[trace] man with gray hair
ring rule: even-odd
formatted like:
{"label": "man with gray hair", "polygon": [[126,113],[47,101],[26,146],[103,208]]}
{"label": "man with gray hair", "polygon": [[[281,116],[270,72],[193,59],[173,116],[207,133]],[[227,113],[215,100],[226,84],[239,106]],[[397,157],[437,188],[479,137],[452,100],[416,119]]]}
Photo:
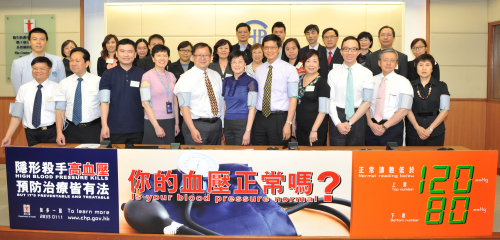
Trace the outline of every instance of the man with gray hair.
{"label": "man with gray hair", "polygon": [[404,77],[395,73],[395,70],[398,64],[398,55],[397,51],[391,48],[380,50],[378,57],[378,65],[383,72],[374,77],[374,87],[371,107],[366,114],[368,125],[369,127],[366,132],[366,146],[385,146],[389,142],[397,142],[400,147],[403,143],[404,124],[402,120],[408,113],[411,108],[413,100],[413,89],[409,81]]}

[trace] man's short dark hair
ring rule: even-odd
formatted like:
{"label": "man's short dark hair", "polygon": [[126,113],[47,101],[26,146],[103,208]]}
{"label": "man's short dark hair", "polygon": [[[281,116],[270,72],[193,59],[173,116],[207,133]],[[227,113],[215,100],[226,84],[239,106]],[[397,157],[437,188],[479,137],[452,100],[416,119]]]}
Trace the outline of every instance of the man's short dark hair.
{"label": "man's short dark hair", "polygon": [[236,27],[236,32],[237,32],[239,28],[243,27],[247,27],[249,32],[251,31],[251,27],[246,23],[239,23]]}
{"label": "man's short dark hair", "polygon": [[148,40],[148,45],[151,45],[151,41],[156,38],[162,40],[162,43],[165,44],[165,40],[164,40],[163,36],[162,36],[158,34],[154,34],[150,36]]}
{"label": "man's short dark hair", "polygon": [[90,56],[89,52],[85,49],[81,47],[75,47],[77,48],[73,48],[70,53],[70,57],[74,52],[79,52],[83,53],[83,59],[86,61],[84,62],[90,61]]}
{"label": "man's short dark hair", "polygon": [[339,36],[338,33],[338,31],[336,29],[332,28],[327,28],[323,30],[322,34],[322,38],[324,38],[325,34],[329,31],[334,31],[337,38]]}
{"label": "man's short dark hair", "polygon": [[358,41],[364,38],[368,38],[369,39],[371,43],[369,47],[370,49],[373,45],[373,38],[371,34],[371,33],[364,31],[360,33],[357,38],[358,40]]}
{"label": "man's short dark hair", "polygon": [[46,39],[48,42],[48,35],[46,31],[44,29],[40,28],[37,28],[39,27],[33,29],[29,32],[28,39],[29,40],[31,40],[31,34],[34,33],[41,33],[45,34]]}
{"label": "man's short dark hair", "polygon": [[270,34],[266,36],[265,36],[262,41],[262,45],[264,46],[265,42],[270,41],[275,41],[277,44],[278,48],[282,46],[281,38],[274,34]]}
{"label": "man's short dark hair", "polygon": [[245,52],[238,49],[233,51],[229,54],[228,59],[229,64],[230,64],[233,58],[243,57],[243,58],[246,63],[247,59],[247,56]]}
{"label": "man's short dark hair", "polygon": [[153,47],[151,56],[153,56],[154,57],[156,53],[161,52],[166,52],[168,57],[170,57],[170,52],[168,47],[167,46],[158,44]]}
{"label": "man's short dark hair", "polygon": [[203,42],[202,42],[195,44],[192,49],[192,53],[194,56],[196,51],[199,47],[200,48],[208,47],[210,54],[212,54],[212,48],[207,44]]}
{"label": "man's short dark hair", "polygon": [[184,41],[182,42],[178,45],[177,50],[179,51],[183,48],[185,48],[189,46],[192,48],[190,49],[193,49],[193,45],[188,41]]}
{"label": "man's short dark hair", "polygon": [[126,38],[124,39],[119,40],[116,46],[116,50],[118,50],[119,46],[122,45],[132,45],[134,50],[134,53],[136,48],[135,42],[130,39]]}
{"label": "man's short dark hair", "polygon": [[378,33],[378,36],[380,36],[381,31],[386,28],[388,28],[392,30],[393,37],[395,37],[395,31],[392,27],[385,25],[387,26],[383,26],[382,29],[381,27]]}
{"label": "man's short dark hair", "polygon": [[346,42],[348,40],[354,40],[356,41],[358,45],[358,49],[360,49],[360,43],[358,39],[356,37],[352,36],[347,36],[349,37],[344,38],[342,42],[341,47],[342,49],[344,42]]}
{"label": "man's short dark hair", "polygon": [[35,65],[37,63],[46,63],[49,68],[52,68],[52,63],[50,59],[44,56],[41,56],[34,58],[31,63],[31,66]]}
{"label": "man's short dark hair", "polygon": [[273,24],[271,32],[275,31],[274,30],[274,28],[284,28],[285,33],[286,32],[286,28],[283,22],[277,22]]}
{"label": "man's short dark hair", "polygon": [[309,31],[311,30],[315,30],[319,35],[319,28],[318,26],[314,24],[311,24],[307,26],[306,27],[304,31],[304,35],[305,34]]}
{"label": "man's short dark hair", "polygon": [[421,55],[414,60],[414,64],[415,68],[416,68],[419,62],[423,61],[427,61],[431,62],[432,67],[434,67],[435,63],[435,60],[432,55],[424,53],[424,54]]}

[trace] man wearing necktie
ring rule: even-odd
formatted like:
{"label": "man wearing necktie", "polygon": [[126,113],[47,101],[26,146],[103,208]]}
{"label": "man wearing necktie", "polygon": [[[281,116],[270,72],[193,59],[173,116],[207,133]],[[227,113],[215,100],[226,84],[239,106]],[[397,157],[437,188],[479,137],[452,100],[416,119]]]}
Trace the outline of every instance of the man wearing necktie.
{"label": "man wearing necktie", "polygon": [[370,109],[366,114],[368,125],[366,136],[366,146],[385,146],[389,142],[397,142],[400,147],[403,141],[404,124],[402,120],[408,113],[411,108],[413,101],[413,89],[409,81],[404,77],[394,72],[398,62],[398,53],[393,48],[388,48],[380,51],[378,63],[383,72],[374,77],[374,88],[372,102]]}
{"label": "man wearing necktie", "polygon": [[374,84],[373,81],[373,76],[371,72],[356,61],[360,48],[359,42],[354,36],[349,36],[343,39],[341,47],[341,51],[344,61],[341,66],[333,69],[328,75],[328,82],[331,88],[330,97],[330,112],[331,120],[329,125],[330,133],[330,146],[365,146],[365,141],[367,120],[364,116],[368,109],[370,108]]}
{"label": "man wearing necktie", "polygon": [[212,54],[212,50],[208,44],[204,43],[198,43],[193,46],[193,57],[194,67],[184,73],[180,78],[175,85],[174,92],[178,99],[179,106],[184,120],[181,130],[185,139],[186,145],[220,145],[222,136],[223,116],[224,107],[222,97],[222,83],[220,80],[220,75],[215,71],[208,68]]}
{"label": "man wearing necktie", "polygon": [[280,38],[274,34],[270,34],[263,38],[263,43],[264,55],[267,57],[268,61],[257,68],[255,72],[255,77],[259,87],[257,97],[257,102],[256,107],[257,111],[252,129],[252,143],[255,145],[283,145],[291,138],[291,127],[297,105],[298,87],[299,77],[295,67],[278,58],[282,43]]}
{"label": "man wearing necktie", "polygon": [[326,78],[328,77],[328,73],[336,66],[340,66],[344,61],[343,56],[340,50],[337,46],[337,43],[339,38],[338,31],[333,28],[327,28],[323,30],[322,37],[326,49],[324,52],[320,52],[321,55],[320,60],[320,70],[319,70],[321,77]]}
{"label": "man wearing necktie", "polygon": [[56,111],[57,141],[58,145],[63,146],[67,143],[99,143],[101,130],[100,105],[99,97],[98,93],[100,78],[96,75],[87,72],[86,69],[89,65],[90,61],[90,55],[88,51],[83,48],[77,47],[72,50],[70,54],[70,68],[74,74],[62,80],[58,86],[56,97]]}
{"label": "man wearing necktie", "polygon": [[55,117],[55,104],[54,97],[58,83],[48,80],[50,74],[52,69],[52,62],[46,57],[36,57],[31,63],[33,80],[24,84],[20,87],[16,98],[16,102],[10,113],[12,116],[9,127],[5,136],[1,143],[1,147],[9,146],[13,135],[22,120],[26,135],[28,146],[32,146],[41,143],[54,143],[56,140]]}

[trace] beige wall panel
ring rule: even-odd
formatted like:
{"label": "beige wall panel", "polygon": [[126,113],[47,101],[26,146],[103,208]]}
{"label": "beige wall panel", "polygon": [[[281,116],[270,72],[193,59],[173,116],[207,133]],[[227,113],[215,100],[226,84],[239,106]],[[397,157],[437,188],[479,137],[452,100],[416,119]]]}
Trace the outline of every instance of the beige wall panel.
{"label": "beige wall panel", "polygon": [[[432,54],[440,65],[473,66],[487,66],[487,34],[431,34],[432,46]],[[463,46],[469,46],[473,43],[475,47],[466,53],[467,57],[458,57],[464,53],[460,50],[465,48]]]}
{"label": "beige wall panel", "polygon": [[[62,57],[61,51],[61,47],[64,41],[69,40],[73,40],[79,47],[80,45],[80,34],[78,33],[58,33],[57,32],[55,42],[56,40],[55,46],[56,44],[56,51],[55,55]],[[99,54],[97,53],[90,53],[91,55],[95,54]]]}
{"label": "beige wall panel", "polygon": [[231,36],[235,36],[237,23],[246,22],[250,20],[258,20],[263,22],[268,26],[267,31],[270,35],[272,26],[275,22],[280,21],[284,23],[287,28],[288,33],[290,33],[289,27],[290,25],[290,5],[216,5],[216,35]]}
{"label": "beige wall panel", "polygon": [[182,41],[190,41],[193,46],[197,43],[202,42],[207,43],[212,49],[216,41],[214,37],[187,37],[189,38],[181,37],[166,37],[165,39],[165,43],[169,48],[171,52],[170,60],[173,62],[177,61],[179,58],[177,47]]}
{"label": "beige wall panel", "polygon": [[0,65],[6,65],[6,60],[5,51],[6,53],[5,44],[5,34],[1,33],[0,34]]}
{"label": "beige wall panel", "polygon": [[472,1],[468,0],[431,0],[431,24],[430,29],[431,33],[487,33],[487,24],[486,24],[488,16],[488,5],[487,0],[476,0]]}
{"label": "beige wall panel", "polygon": [[[5,77],[6,71],[6,66],[4,65],[0,65],[0,97],[8,97],[15,96],[11,83],[6,81],[6,75]],[[6,113],[1,113],[4,114]]]}
{"label": "beige wall panel", "polygon": [[440,66],[441,81],[443,81],[447,83],[451,98],[483,98],[483,99],[487,97],[487,67],[464,67]]}
{"label": "beige wall panel", "polygon": [[[357,36],[360,32],[364,31],[366,26],[366,5],[291,5],[291,35],[303,35],[305,27],[310,24],[317,24],[320,30],[320,39],[323,30],[326,28],[332,27],[338,30],[340,36],[346,36],[353,35]],[[351,19],[350,21],[346,21],[346,19]],[[401,22],[401,17],[399,19]]]}
{"label": "beige wall panel", "polygon": [[[145,36],[149,36],[153,34],[160,34],[165,37],[169,36],[213,36],[215,33],[215,5],[142,5],[142,33],[136,31],[134,36],[140,35]],[[184,23],[182,19],[190,20]],[[141,25],[141,23],[138,18],[137,23]],[[141,7],[135,6],[139,11]]]}
{"label": "beige wall panel", "polygon": [[[378,32],[380,28],[387,25],[393,27],[395,31],[397,37],[401,37],[403,35],[402,26],[402,17],[403,5],[367,5],[366,18],[366,31],[370,32],[374,37],[378,36]],[[353,21],[356,21],[358,16],[352,16]]]}
{"label": "beige wall panel", "polygon": [[55,23],[57,32],[74,32],[80,33],[80,0],[32,0],[32,14],[56,14],[56,19]]}
{"label": "beige wall panel", "polygon": [[5,33],[5,15],[14,15],[27,14],[31,14],[31,0],[15,0],[17,1],[9,0],[0,0],[0,33]]}
{"label": "beige wall panel", "polygon": [[113,34],[117,36],[140,36],[141,30],[141,6],[107,6],[107,34]]}
{"label": "beige wall panel", "polygon": [[488,22],[491,22],[500,21],[500,0],[489,0],[488,3],[487,7],[488,9]]}

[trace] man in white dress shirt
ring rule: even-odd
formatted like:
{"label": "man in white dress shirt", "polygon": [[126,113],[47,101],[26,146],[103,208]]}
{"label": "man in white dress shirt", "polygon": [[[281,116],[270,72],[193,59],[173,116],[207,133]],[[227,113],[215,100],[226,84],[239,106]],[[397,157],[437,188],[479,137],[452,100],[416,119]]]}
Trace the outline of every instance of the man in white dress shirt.
{"label": "man in white dress shirt", "polygon": [[343,39],[340,53],[342,54],[344,61],[342,65],[330,71],[328,75],[328,82],[331,88],[330,97],[330,146],[364,146],[366,133],[366,119],[364,116],[371,104],[373,89],[373,76],[370,70],[357,63],[357,57],[360,53],[360,45],[358,40],[354,36],[349,36]]}
{"label": "man in white dress shirt", "polygon": [[41,143],[54,143],[56,139],[55,118],[55,93],[57,89],[58,83],[47,80],[52,71],[52,63],[49,58],[41,56],[34,59],[31,63],[33,80],[21,86],[16,97],[16,102],[11,112],[12,116],[9,127],[5,136],[1,143],[1,147],[9,146],[13,135],[22,120],[25,129],[28,146],[32,146]]}
{"label": "man in white dress shirt", "polygon": [[385,146],[389,142],[397,142],[400,147],[403,143],[404,124],[402,120],[408,113],[411,108],[413,101],[413,89],[409,81],[404,77],[394,72],[398,63],[398,55],[397,51],[391,48],[387,48],[380,51],[378,63],[383,72],[374,77],[374,88],[370,110],[366,114],[368,124],[369,128],[367,129],[366,142],[366,146]]}
{"label": "man in white dress shirt", "polygon": [[33,80],[34,80],[31,69],[31,63],[35,57],[44,56],[48,58],[52,63],[52,69],[49,74],[48,79],[57,83],[66,77],[65,68],[63,63],[61,57],[55,56],[45,52],[48,40],[47,32],[43,29],[39,28],[33,28],[29,33],[28,37],[30,46],[32,50],[31,54],[14,60],[11,67],[11,75],[10,77],[12,84],[14,92],[17,96],[20,86]]}
{"label": "man in white dress shirt", "polygon": [[198,43],[193,46],[193,57],[194,67],[184,73],[177,82],[174,89],[174,93],[178,98],[179,106],[184,120],[181,131],[185,139],[186,145],[220,145],[222,134],[222,119],[223,115],[222,84],[220,80],[220,75],[215,71],[208,69],[212,53],[212,50],[208,44],[204,43]]}
{"label": "man in white dress shirt", "polygon": [[[78,47],[73,49],[70,54],[70,68],[74,74],[62,80],[59,84],[56,96],[57,104],[56,109],[57,141],[58,145],[62,146],[68,143],[100,143],[101,121],[100,117],[99,84],[100,78],[96,75],[89,73],[86,70],[90,63],[90,55],[88,51],[83,48]],[[63,127],[65,129],[63,134]]]}

